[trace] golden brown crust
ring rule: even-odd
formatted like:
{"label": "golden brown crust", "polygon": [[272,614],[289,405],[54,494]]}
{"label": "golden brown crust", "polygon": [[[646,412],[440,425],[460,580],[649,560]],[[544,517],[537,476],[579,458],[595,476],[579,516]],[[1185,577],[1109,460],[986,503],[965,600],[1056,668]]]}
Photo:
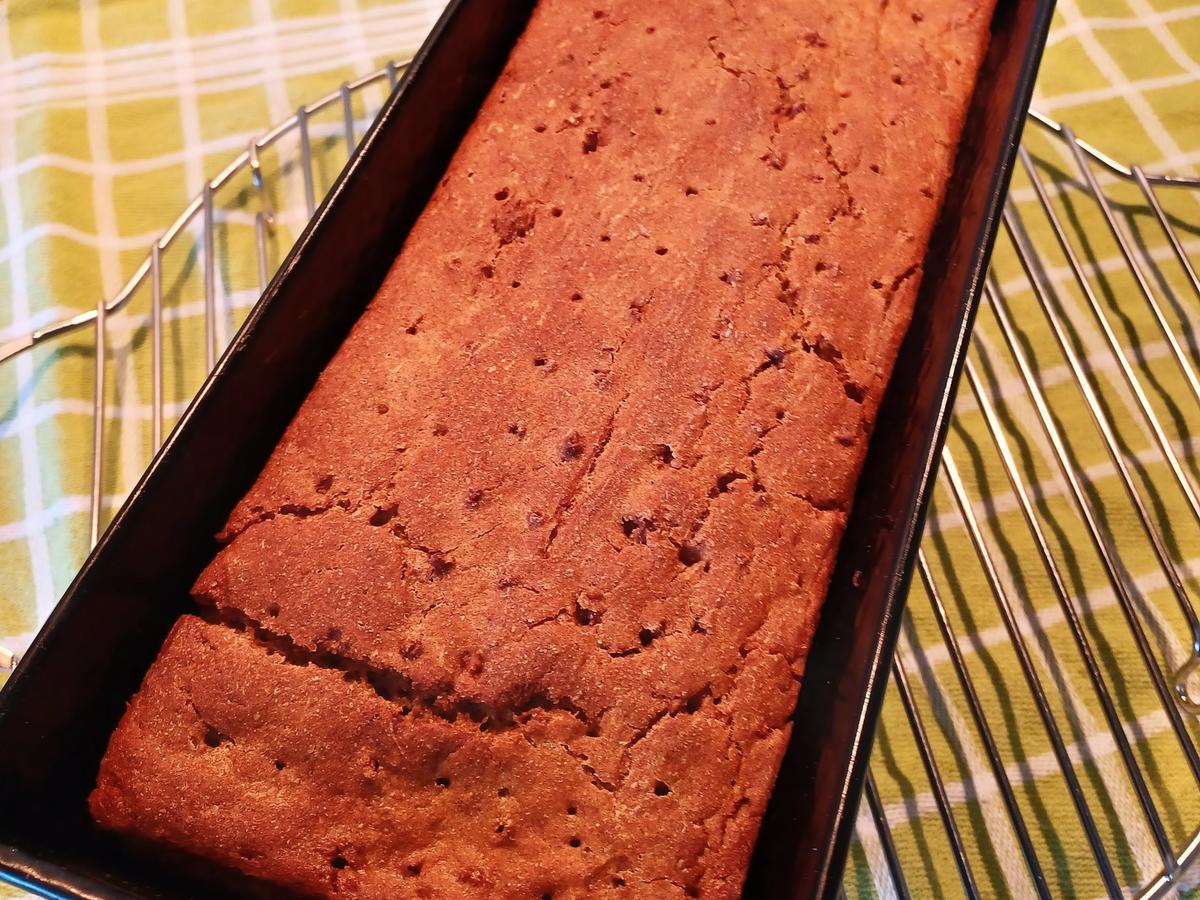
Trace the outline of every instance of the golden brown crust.
{"label": "golden brown crust", "polygon": [[[292,656],[367,677],[388,699],[321,667],[298,667],[220,625],[180,625],[114,739],[93,805],[97,819],[307,890],[401,897],[425,884],[435,896],[572,896],[605,886],[647,896],[736,897],[789,729],[788,719],[879,399],[905,328],[990,17],[991,2],[790,2],[543,0],[492,94],[380,291],[303,406],[256,484],[229,519],[224,548],[195,585],[198,599],[268,640],[286,638]],[[471,794],[446,807],[426,805],[433,769],[412,763],[377,796],[351,792],[349,763],[384,739],[367,726],[335,729],[341,707],[352,722],[386,721],[386,741],[442,748],[459,782],[511,771],[511,815],[536,817],[496,840],[496,803]],[[245,705],[236,752],[252,770],[182,762],[220,758],[181,740],[215,712],[181,703],[183,695]],[[315,727],[331,759],[276,779],[261,762],[302,740]],[[222,833],[178,830],[165,799],[186,791],[196,813],[224,819]],[[574,848],[552,808],[570,793],[586,834]],[[381,822],[408,805],[411,828],[338,831],[356,822]],[[268,688],[294,692],[306,723],[269,702]],[[238,685],[226,685],[216,655],[238,659]],[[413,852],[429,860],[416,883],[402,877]],[[287,788],[246,791],[262,774]],[[275,790],[294,815],[277,816]]]}
{"label": "golden brown crust", "polygon": [[[93,815],[107,826],[151,840],[199,851],[215,862],[271,879],[300,892],[392,897],[439,896],[569,897],[618,887],[632,896],[685,896],[689,884],[680,865],[703,857],[718,833],[741,852],[750,850],[742,811],[764,802],[768,785],[756,783],[727,824],[723,796],[711,786],[735,780],[746,767],[773,766],[786,740],[786,729],[768,736],[743,758],[730,746],[728,725],[707,702],[665,718],[642,738],[643,747],[615,786],[589,771],[587,756],[573,745],[587,733],[583,722],[538,708],[484,731],[472,716],[381,693],[369,680],[256,640],[250,633],[187,616],[180,620],[114,736],[90,802]],[[753,690],[725,694],[728,717],[760,714]]]}

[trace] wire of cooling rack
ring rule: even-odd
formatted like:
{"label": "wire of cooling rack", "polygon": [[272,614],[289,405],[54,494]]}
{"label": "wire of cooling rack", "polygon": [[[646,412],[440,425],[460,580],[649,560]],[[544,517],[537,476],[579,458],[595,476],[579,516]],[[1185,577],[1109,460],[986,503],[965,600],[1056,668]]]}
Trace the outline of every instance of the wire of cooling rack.
{"label": "wire of cooling rack", "polygon": [[[341,85],[339,89],[314,102],[299,107],[297,112],[265,133],[250,140],[247,149],[239,154],[217,175],[205,183],[201,193],[188,204],[174,222],[152,246],[151,253],[113,298],[99,301],[96,309],[83,312],[0,345],[0,364],[27,349],[95,321],[102,315],[116,312],[126,304],[151,272],[153,253],[166,251],[199,214],[203,214],[207,249],[212,249],[212,195],[241,171],[248,170],[256,187],[263,190],[260,153],[294,130],[299,132],[307,211],[310,215],[315,211],[316,199],[312,168],[312,148],[307,125],[313,115],[340,101],[343,105],[346,144],[351,151],[357,145],[351,104],[353,95],[369,86],[385,80],[393,90],[408,63],[391,61],[382,69]],[[263,220],[268,225],[273,216],[271,204],[264,191],[261,195]],[[209,316],[208,330],[210,353],[215,352],[215,316]],[[206,262],[207,286],[213,283],[212,266]],[[212,295],[211,286],[206,292],[206,298]]]}
{"label": "wire of cooling rack", "polygon": [[[1200,622],[1178,561],[1136,478],[1101,397],[1094,371],[1076,350],[1067,329],[1072,319],[1047,281],[1045,251],[1032,238],[1026,221],[1011,198],[1003,212],[1002,227],[1077,389],[1187,631],[1188,656],[1182,666],[1172,666],[1157,652],[1117,543],[1086,480],[1074,464],[1063,429],[1015,323],[1019,316],[992,278],[984,289],[985,299],[1070,502],[1111,589],[1142,669],[1125,677],[1142,678],[1151,686],[1192,781],[1200,789],[1200,756],[1187,714],[1200,714],[1200,700],[1189,688],[1189,680],[1200,668]],[[259,293],[269,279],[268,237],[281,215],[269,192],[261,155],[287,135],[296,135],[305,218],[312,216],[319,198],[314,172],[312,117],[341,104],[341,135],[348,153],[356,146],[354,101],[366,87],[383,82],[394,88],[406,63],[392,63],[298,109],[292,117],[256,138],[190,202],[116,296],[86,311],[0,346],[0,363],[30,348],[91,324],[95,327],[95,374],[89,540],[94,546],[104,522],[106,354],[109,322],[149,282],[152,449],[160,448],[164,435],[164,255],[200,223],[199,253],[202,259],[205,373],[229,340],[215,296],[222,254],[215,239],[216,193],[238,176],[247,174],[258,207],[253,214],[254,261]],[[969,357],[964,376],[1036,553],[1026,566],[1042,570],[1083,667],[1153,847],[1159,871],[1135,885],[1139,897],[1160,897],[1176,886],[1181,872],[1200,852],[1200,830],[1185,842],[1174,840],[1127,731],[1129,725],[1085,623],[1088,613],[1057,559],[1038,513],[1038,504],[978,363]],[[1052,707],[1052,692],[1039,668],[1029,634],[976,508],[954,450],[943,452],[940,484],[947,489],[1012,649],[1035,716],[1029,720],[1044,733],[1106,897],[1124,896],[1128,880],[1117,869],[1098,824],[1095,806]],[[1200,180],[1143,171],[1120,163],[1074,135],[1069,127],[1032,111],[1028,119],[1065,147],[1081,191],[1094,203],[1190,394],[1200,404],[1200,380],[1148,272],[1102,185],[1102,178],[1136,186],[1193,292],[1200,299],[1200,279],[1158,191],[1200,191]],[[970,671],[966,651],[923,543],[917,559],[917,575],[994,782],[1033,896],[1051,898],[1054,890],[1010,774],[979,681]],[[1196,525],[1200,525],[1200,493],[1148,396],[1137,363],[1123,346],[1093,283],[1096,275],[1075,250],[1046,182],[1025,145],[1017,156],[1044,219],[1141,419]],[[933,729],[922,709],[902,652],[894,660],[892,685],[910,728],[964,895],[982,896],[978,879],[934,748]],[[881,892],[909,898],[909,883],[875,771],[867,772],[865,817],[884,861]],[[14,667],[20,658],[0,647],[0,669]],[[905,612],[906,641],[912,642],[914,609]]]}
{"label": "wire of cooling rack", "polygon": [[[1200,624],[1178,563],[1134,478],[1124,451],[1098,395],[1094,372],[1073,347],[1064,321],[1068,316],[1044,277],[1047,266],[1011,198],[1003,213],[1004,232],[1014,250],[1106,452],[1188,630],[1189,658],[1174,673],[1164,670],[1145,629],[1115,542],[1067,449],[1067,443],[1014,322],[1015,313],[991,279],[984,292],[1005,347],[1014,362],[1071,501],[1107,577],[1140,658],[1193,781],[1200,786],[1200,756],[1182,711],[1200,713],[1200,703],[1189,689],[1189,679],[1200,666]],[[1042,567],[1071,634],[1161,864],[1161,872],[1141,883],[1138,897],[1160,897],[1172,890],[1200,847],[1200,831],[1176,851],[1129,738],[1083,621],[1085,616],[1054,555],[995,405],[973,359],[967,358],[964,379],[984,421],[1038,556],[1024,565]],[[1029,638],[1019,626],[1008,589],[999,574],[994,551],[979,522],[953,452],[948,446],[942,456],[942,479],[984,574],[1088,845],[1106,896],[1125,897],[1125,890],[1096,824],[1096,816],[1049,704],[1045,685],[1029,652]],[[1125,167],[1079,139],[1067,127],[1033,111],[1029,118],[1064,142],[1086,194],[1095,203],[1190,392],[1200,403],[1200,383],[1141,261],[1093,170],[1093,163],[1138,187],[1198,299],[1200,288],[1193,265],[1156,192],[1156,187],[1200,191],[1200,180],[1147,174],[1138,166]],[[1192,518],[1200,525],[1198,494],[1119,339],[1028,150],[1022,145],[1018,157],[1047,223],[1140,415]],[[924,548],[918,555],[918,574],[982,746],[1034,893],[1043,899],[1051,896],[1042,860],[1035,848],[979,693],[966,664],[961,640],[952,627]],[[892,674],[933,792],[933,797],[965,896],[979,897],[977,882],[904,669],[899,655]],[[866,789],[867,806],[885,862],[891,890],[899,897],[910,896],[893,833],[872,775]]]}

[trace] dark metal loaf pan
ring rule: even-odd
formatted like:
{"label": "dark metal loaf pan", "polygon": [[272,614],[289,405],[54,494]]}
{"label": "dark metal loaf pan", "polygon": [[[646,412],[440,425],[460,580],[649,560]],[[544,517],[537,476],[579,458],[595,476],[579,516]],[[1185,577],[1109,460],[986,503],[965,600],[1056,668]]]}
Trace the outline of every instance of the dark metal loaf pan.
{"label": "dark metal loaf pan", "polygon": [[[320,371],[375,291],[492,84],[533,5],[532,0],[452,0],[415,62],[190,409],[87,561],[0,697],[0,878],[54,897],[175,897],[257,895],[266,889],[245,877],[157,852],[137,852],[91,825],[85,803],[110,734],[176,618],[189,607],[188,588],[216,549],[213,536],[256,475]],[[994,22],[991,47],[975,93],[953,179],[927,261],[918,308],[885,399],[800,695],[795,733],[756,850],[746,895],[800,898],[834,894],[852,830],[856,806],[938,453],[1049,20],[1052,0],[1001,0]]]}

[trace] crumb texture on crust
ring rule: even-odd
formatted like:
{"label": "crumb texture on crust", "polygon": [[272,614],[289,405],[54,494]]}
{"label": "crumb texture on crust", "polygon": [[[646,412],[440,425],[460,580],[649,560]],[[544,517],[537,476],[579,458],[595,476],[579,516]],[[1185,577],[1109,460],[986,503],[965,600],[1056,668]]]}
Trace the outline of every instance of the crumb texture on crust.
{"label": "crumb texture on crust", "polygon": [[181,619],[112,740],[91,805],[100,824],[178,847],[301,892],[370,897],[737,896],[790,727],[789,717],[878,404],[907,323],[990,20],[992,0],[660,0],[544,0],[375,299],[321,377],[222,535],[223,547],[193,589],[211,620]]}

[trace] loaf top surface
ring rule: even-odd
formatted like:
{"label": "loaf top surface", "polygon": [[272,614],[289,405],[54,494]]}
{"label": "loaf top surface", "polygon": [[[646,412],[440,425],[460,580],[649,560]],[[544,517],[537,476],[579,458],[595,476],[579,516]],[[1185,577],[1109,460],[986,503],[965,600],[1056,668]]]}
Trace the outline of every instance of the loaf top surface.
{"label": "loaf top surface", "polygon": [[671,697],[691,694],[755,645],[799,665],[849,503],[878,401],[909,315],[986,23],[984,4],[793,3],[785,10],[759,3],[595,4],[544,3],[376,299],[321,379],[225,531],[226,547],[197,584],[197,594],[313,649],[328,649],[402,673],[415,690],[505,709],[545,694],[567,697],[585,713],[639,725],[660,705],[631,688],[650,681]]}
{"label": "loaf top surface", "polygon": [[[606,2],[544,0],[377,296],[323,374],[222,535],[223,547],[194,587],[212,622],[182,621],[114,738],[92,804],[101,823],[198,854],[303,892],[373,896],[575,896],[612,889],[634,896],[737,896],[790,727],[788,720],[879,402],[907,323],[990,20],[990,0]],[[183,793],[191,816],[221,818],[221,828],[188,828],[171,799]],[[284,754],[317,737],[303,760]]]}

